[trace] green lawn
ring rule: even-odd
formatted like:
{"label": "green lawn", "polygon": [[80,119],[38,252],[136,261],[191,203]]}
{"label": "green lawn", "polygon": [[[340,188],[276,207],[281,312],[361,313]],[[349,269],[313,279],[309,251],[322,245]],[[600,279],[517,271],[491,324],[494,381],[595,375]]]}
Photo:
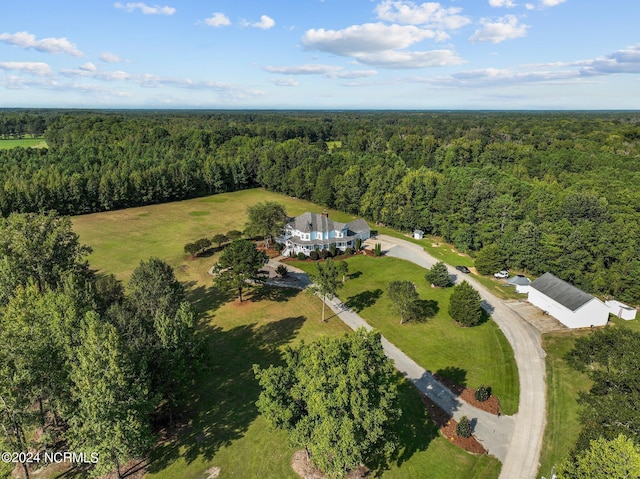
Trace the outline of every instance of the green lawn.
{"label": "green lawn", "polygon": [[[202,333],[206,336],[211,358],[210,369],[202,373],[194,387],[187,415],[189,422],[176,438],[158,447],[152,454],[148,478],[206,478],[208,469],[219,466],[222,477],[296,478],[289,465],[293,451],[282,432],[272,430],[254,406],[260,391],[252,373],[252,364],[266,365],[279,362],[282,348],[304,341],[310,342],[324,335],[341,335],[349,330],[337,317],[321,323],[321,302],[303,293],[270,288],[240,305],[231,297],[215,289],[208,271],[216,256],[192,260],[182,252],[185,243],[244,227],[246,206],[267,200],[282,202],[290,215],[324,209],[310,203],[256,189],[166,204],[74,217],[72,223],[82,242],[94,249],[89,258],[92,267],[103,273],[113,273],[126,281],[140,260],[155,256],[166,260],[175,268],[177,277],[186,286],[190,299],[203,315]],[[427,416],[415,388],[400,378],[403,417],[399,428],[400,440],[398,452],[386,470],[380,472],[382,478],[423,478],[427,470],[429,477],[437,479],[496,479],[501,465],[492,457],[471,455],[452,445],[437,432]],[[348,222],[353,217],[329,210],[332,218]]]}
{"label": "green lawn", "polygon": [[[519,386],[516,366],[512,350],[505,337],[493,320],[472,328],[459,327],[447,314],[448,303],[452,288],[431,288],[424,279],[424,269],[410,262],[390,257],[375,258],[359,255],[348,259],[351,279],[347,280],[343,289],[338,291],[339,298],[352,308],[425,369],[441,374],[463,385],[475,388],[481,385],[489,385],[500,399],[504,414],[512,414],[517,411]],[[414,282],[427,310],[433,314],[423,322],[399,325],[399,316],[392,310],[390,301],[385,297],[388,283],[395,280],[408,280]],[[310,261],[294,263],[307,271],[314,271],[316,265]]]}
{"label": "green lawn", "polygon": [[[547,334],[543,336],[543,346],[546,352],[547,384],[547,422],[540,461],[541,465],[540,474],[549,475],[551,468],[562,460],[574,446],[581,428],[578,419],[580,407],[577,402],[577,398],[580,392],[587,392],[592,384],[586,375],[571,369],[563,359],[564,355],[573,348],[576,339],[588,335],[590,331],[569,331],[559,333]],[[629,321],[613,318],[611,324],[617,326],[640,330],[640,320]]]}
{"label": "green lawn", "polygon": [[0,139],[0,149],[9,149],[17,147],[30,148],[28,147],[41,148],[47,148],[47,142],[42,138],[26,138],[17,140],[13,139]]}

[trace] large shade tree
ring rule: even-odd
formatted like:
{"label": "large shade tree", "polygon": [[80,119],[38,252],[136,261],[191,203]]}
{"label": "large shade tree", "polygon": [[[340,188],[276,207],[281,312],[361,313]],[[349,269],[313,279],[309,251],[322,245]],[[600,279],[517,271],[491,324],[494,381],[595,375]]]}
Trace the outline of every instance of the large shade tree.
{"label": "large shade tree", "polygon": [[246,233],[252,236],[263,236],[267,246],[283,231],[287,218],[285,207],[280,203],[269,201],[265,201],[256,204],[247,208],[247,212],[248,220],[245,226]]}
{"label": "large shade tree", "polygon": [[243,300],[242,293],[250,285],[260,284],[264,282],[266,273],[262,269],[268,258],[266,254],[262,251],[257,250],[255,244],[248,240],[240,239],[234,241],[228,245],[222,253],[217,264],[213,267],[216,275],[216,283],[219,287],[226,288],[231,288],[237,291],[239,302]]}
{"label": "large shade tree", "polygon": [[391,361],[384,355],[379,333],[360,329],[354,333],[338,338],[323,338],[317,342],[285,350],[283,366],[274,366],[264,369],[254,366],[254,371],[262,389],[257,405],[262,414],[276,427],[286,430],[293,445],[305,449],[314,465],[332,477],[342,477],[347,471],[375,458],[379,459],[392,452],[397,445],[392,426],[399,416],[397,401],[398,394],[394,369]]}

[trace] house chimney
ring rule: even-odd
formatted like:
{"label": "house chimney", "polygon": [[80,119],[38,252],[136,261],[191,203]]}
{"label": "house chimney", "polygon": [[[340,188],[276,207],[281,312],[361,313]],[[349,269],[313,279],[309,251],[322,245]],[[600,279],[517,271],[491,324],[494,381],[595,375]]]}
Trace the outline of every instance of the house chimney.
{"label": "house chimney", "polygon": [[328,211],[327,213],[326,211],[321,213],[322,217],[327,218],[329,217]]}

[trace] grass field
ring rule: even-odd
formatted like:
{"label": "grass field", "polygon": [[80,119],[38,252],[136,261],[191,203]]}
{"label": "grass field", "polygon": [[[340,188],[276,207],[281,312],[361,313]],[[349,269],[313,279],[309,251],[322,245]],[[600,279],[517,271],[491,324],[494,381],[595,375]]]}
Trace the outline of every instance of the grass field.
{"label": "grass field", "polygon": [[30,148],[30,147],[37,148],[47,148],[47,142],[42,138],[27,138],[18,140],[10,139],[0,139],[0,149],[9,149],[17,147]]}
{"label": "grass field", "polygon": [[[547,374],[547,425],[542,449],[540,474],[549,475],[551,468],[556,465],[568,454],[575,444],[581,428],[578,417],[580,407],[577,402],[578,393],[589,391],[591,383],[587,375],[571,369],[563,359],[564,355],[572,349],[577,338],[588,335],[590,331],[570,331],[559,333],[543,335],[543,346],[547,354],[546,360]],[[625,321],[614,317],[609,323],[614,326],[640,330],[640,321]]]}
{"label": "grass field", "polygon": [[[425,369],[442,375],[460,384],[475,388],[481,385],[489,385],[500,399],[503,413],[512,414],[517,411],[519,386],[516,366],[512,350],[505,337],[493,320],[472,328],[462,328],[449,317],[447,310],[452,288],[431,288],[424,279],[424,269],[412,263],[400,259],[388,257],[376,258],[361,255],[348,258],[350,277],[338,292],[340,299],[352,308]],[[429,316],[424,322],[399,324],[399,316],[394,312],[386,294],[388,283],[395,280],[409,280],[415,284]],[[310,272],[315,271],[315,264],[310,262],[296,262],[295,264]]]}
{"label": "grass field", "polygon": [[[322,209],[313,204],[260,190],[249,190],[239,192],[166,204],[74,217],[72,223],[82,242],[94,248],[89,260],[92,267],[103,273],[113,273],[125,282],[139,261],[154,256],[164,259],[175,268],[177,277],[186,286],[190,299],[202,314],[204,322],[202,332],[206,337],[212,359],[211,368],[202,374],[194,388],[187,416],[191,419],[175,440],[163,444],[152,453],[149,477],[165,479],[207,477],[206,471],[212,467],[221,468],[220,477],[296,478],[289,465],[292,452],[283,433],[271,429],[255,408],[259,390],[252,373],[252,364],[266,365],[279,362],[281,348],[302,341],[310,342],[324,335],[342,335],[348,328],[335,318],[321,324],[321,302],[314,297],[286,290],[270,289],[240,305],[231,297],[215,289],[207,271],[216,260],[215,256],[192,260],[182,252],[185,243],[234,229],[244,229],[246,207],[265,200],[280,201],[291,215]],[[494,458],[467,454],[439,435],[429,420],[413,386],[400,379],[403,412],[398,453],[386,470],[379,471],[382,478],[423,478],[426,473],[433,479],[496,479],[501,465]],[[331,217],[341,221],[351,220],[350,216],[330,211]]]}

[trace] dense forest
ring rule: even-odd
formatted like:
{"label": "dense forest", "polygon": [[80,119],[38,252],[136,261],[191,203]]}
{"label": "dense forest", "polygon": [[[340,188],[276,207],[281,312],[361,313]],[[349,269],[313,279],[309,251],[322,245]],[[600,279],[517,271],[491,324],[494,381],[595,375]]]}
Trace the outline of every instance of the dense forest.
{"label": "dense forest", "polygon": [[259,186],[364,217],[371,221],[407,231],[417,228],[438,236],[473,255],[491,250],[508,267],[536,275],[548,271],[586,290],[637,304],[640,298],[640,113],[426,112],[270,112],[0,111],[0,138],[43,134],[49,149],[0,149],[0,210],[2,214],[56,210],[59,214],[73,215],[175,200]]}

